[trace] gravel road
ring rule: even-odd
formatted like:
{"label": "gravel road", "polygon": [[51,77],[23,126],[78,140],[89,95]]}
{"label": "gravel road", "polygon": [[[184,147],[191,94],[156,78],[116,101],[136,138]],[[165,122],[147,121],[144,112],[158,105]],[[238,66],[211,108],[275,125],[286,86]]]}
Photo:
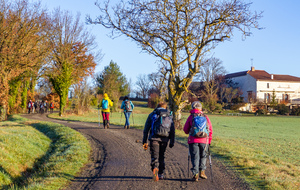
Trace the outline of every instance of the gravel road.
{"label": "gravel road", "polygon": [[205,189],[209,190],[220,189],[237,189],[239,190],[250,189],[248,185],[241,179],[237,177],[231,168],[224,166],[216,157],[212,157],[213,179],[213,183],[211,180],[210,169],[209,164],[206,172],[208,180],[201,179],[197,182],[191,181],[192,173],[188,178],[188,150],[187,146],[176,142],[172,149],[168,148],[166,152],[166,167],[165,174],[166,180],[161,180],[155,183],[152,179],[152,173],[150,167],[150,155],[149,150],[144,151],[142,147],[142,130],[134,129],[125,130],[123,127],[111,125],[109,129],[99,128],[97,123],[76,122],[64,121],[52,119],[40,114],[30,114],[22,116],[31,119],[45,121],[49,121],[62,124],[78,131],[84,135],[89,141],[92,147],[91,162],[87,164],[66,189],[67,190],[84,190],[88,189],[95,190],[140,190],[148,189],[155,190],[161,189],[165,190],[188,189],[194,190],[197,189]]}

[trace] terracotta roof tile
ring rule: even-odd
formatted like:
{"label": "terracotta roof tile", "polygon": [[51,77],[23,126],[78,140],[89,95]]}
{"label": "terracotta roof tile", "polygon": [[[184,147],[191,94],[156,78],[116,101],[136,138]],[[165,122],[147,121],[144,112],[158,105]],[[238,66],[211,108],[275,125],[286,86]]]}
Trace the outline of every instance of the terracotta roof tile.
{"label": "terracotta roof tile", "polygon": [[291,81],[300,82],[300,78],[298,77],[293,76],[289,75],[274,75],[274,80],[287,81]]}
{"label": "terracotta roof tile", "polygon": [[253,71],[249,70],[247,73],[254,78],[258,80],[271,80],[271,74],[270,74],[263,70],[257,70]]}
{"label": "terracotta roof tile", "polygon": [[248,74],[254,78],[258,80],[281,81],[299,82],[300,82],[300,78],[298,77],[293,76],[289,75],[281,75],[273,74],[273,79],[271,79],[272,74],[270,74],[263,70],[257,70],[253,71],[250,70],[246,71],[240,72],[228,74],[225,77],[226,79],[231,78],[242,76],[244,76],[247,74]]}

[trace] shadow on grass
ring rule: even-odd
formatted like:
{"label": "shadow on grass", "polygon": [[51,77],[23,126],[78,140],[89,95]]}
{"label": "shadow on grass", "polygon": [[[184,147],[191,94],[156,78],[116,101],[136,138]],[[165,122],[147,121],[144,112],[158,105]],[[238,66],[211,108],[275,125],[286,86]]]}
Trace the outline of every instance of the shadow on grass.
{"label": "shadow on grass", "polygon": [[[75,176],[64,173],[57,173],[53,172],[52,167],[54,167],[54,165],[47,168],[43,167],[49,163],[50,159],[58,150],[61,152],[69,148],[70,146],[71,145],[67,145],[63,147],[59,146],[57,146],[57,142],[59,139],[61,135],[56,132],[52,130],[49,129],[51,128],[47,125],[39,123],[35,123],[30,125],[45,135],[52,140],[52,142],[47,152],[41,157],[36,160],[32,168],[29,168],[22,172],[20,176],[18,177],[12,178],[12,183],[1,187],[3,188],[1,189],[11,189],[12,187],[18,189],[18,188],[22,189],[28,187],[35,177],[42,178],[51,177],[55,176],[56,177],[63,177],[70,180],[74,178],[74,177]],[[0,167],[0,171],[4,170],[2,169],[4,168]],[[4,173],[7,174],[6,170]]]}

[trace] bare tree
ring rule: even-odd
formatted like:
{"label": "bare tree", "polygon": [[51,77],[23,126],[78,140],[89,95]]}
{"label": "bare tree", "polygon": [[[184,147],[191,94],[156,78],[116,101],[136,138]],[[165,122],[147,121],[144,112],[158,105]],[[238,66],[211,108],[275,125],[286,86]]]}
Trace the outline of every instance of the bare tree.
{"label": "bare tree", "polygon": [[151,83],[153,90],[154,88],[156,92],[157,91],[159,96],[161,100],[164,99],[164,98],[167,94],[166,83],[165,85],[166,81],[166,76],[161,72],[155,72],[157,73],[152,73],[148,75],[149,80]]}
{"label": "bare tree", "polygon": [[74,94],[74,97],[72,97],[72,104],[74,104],[74,110],[77,114],[81,114],[89,110],[91,102],[92,99],[94,95],[93,92],[91,85],[90,87],[87,81],[88,78],[86,76],[86,78],[78,83],[72,85]]}
{"label": "bare tree", "polygon": [[139,75],[138,75],[136,83],[137,88],[136,93],[140,95],[141,95],[142,98],[146,98],[148,97],[148,93],[151,87],[150,82],[147,75],[145,74],[141,74]]}
{"label": "bare tree", "polygon": [[215,81],[218,76],[223,75],[227,72],[226,71],[221,60],[217,58],[213,57],[209,59],[208,59],[205,64],[201,67],[199,75],[200,80],[204,82]]}
{"label": "bare tree", "polygon": [[[129,1],[122,1],[110,9],[109,1],[103,4],[96,3],[102,14],[94,20],[88,18],[88,23],[99,24],[107,28],[112,29],[112,37],[115,33],[125,35],[133,40],[145,51],[164,60],[167,64],[166,70],[168,73],[168,91],[170,108],[173,112],[173,116],[176,128],[180,127],[181,113],[181,109],[185,107],[187,100],[182,100],[184,92],[189,92],[188,88],[193,80],[194,76],[200,71],[200,67],[205,63],[203,61],[207,53],[215,47],[219,43],[230,39],[233,35],[234,28],[241,31],[244,37],[250,35],[250,29],[259,27],[257,22],[261,15],[250,11],[250,3],[246,3],[241,0],[225,0],[221,1],[211,0],[133,0]],[[180,72],[184,69],[184,75]]]}
{"label": "bare tree", "polygon": [[219,92],[222,80],[220,80],[221,76],[225,74],[226,72],[224,68],[220,59],[212,57],[205,62],[207,63],[203,65],[200,70],[199,77],[202,82],[203,86],[203,90],[201,92],[201,98],[206,102],[204,102],[209,111],[214,111],[216,107],[218,99],[217,93]]}

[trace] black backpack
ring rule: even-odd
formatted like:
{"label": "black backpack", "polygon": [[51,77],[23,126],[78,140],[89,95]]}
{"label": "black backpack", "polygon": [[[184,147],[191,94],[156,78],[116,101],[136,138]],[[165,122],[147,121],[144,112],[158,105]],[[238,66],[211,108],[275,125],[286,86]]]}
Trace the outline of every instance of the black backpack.
{"label": "black backpack", "polygon": [[130,101],[125,101],[125,111],[128,112],[132,112],[132,107]]}
{"label": "black backpack", "polygon": [[173,120],[172,122],[172,117],[170,113],[171,112],[166,111],[163,111],[159,112],[154,112],[153,116],[152,117],[152,126],[151,124],[152,135],[154,135],[154,134],[158,136],[165,137],[169,137],[169,135],[171,127]]}

